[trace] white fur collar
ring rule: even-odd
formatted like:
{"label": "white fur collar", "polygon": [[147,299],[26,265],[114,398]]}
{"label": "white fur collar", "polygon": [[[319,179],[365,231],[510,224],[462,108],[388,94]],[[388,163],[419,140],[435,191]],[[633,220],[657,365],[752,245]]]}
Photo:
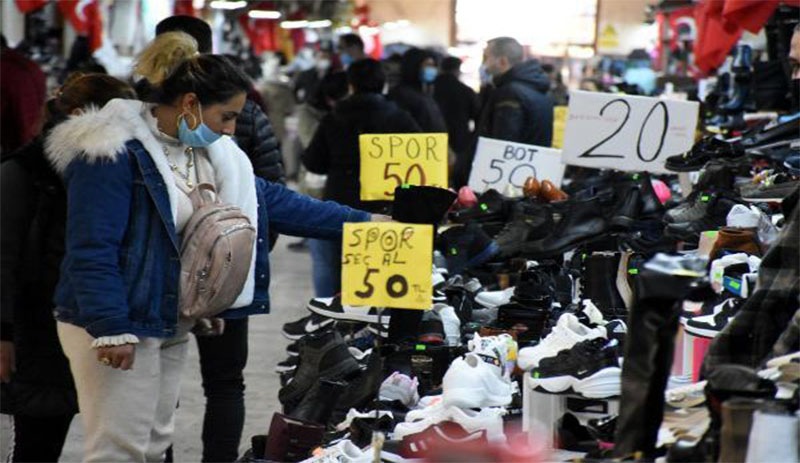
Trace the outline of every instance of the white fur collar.
{"label": "white fur collar", "polygon": [[[114,161],[125,147],[125,143],[133,139],[138,139],[149,153],[159,153],[162,149],[141,115],[144,103],[134,100],[115,99],[108,102],[102,109],[90,108],[80,115],[73,116],[53,129],[47,138],[45,148],[49,160],[58,172],[63,173],[72,161],[81,159],[91,163],[103,160]],[[255,227],[258,223],[258,216],[254,174],[250,161],[230,137],[222,137],[206,149],[215,174],[215,187],[222,202],[239,206]],[[168,163],[164,156],[151,156],[166,185],[174,225],[177,220],[177,197],[179,191]],[[251,261],[250,274],[243,290],[234,304],[234,308],[249,305],[253,298],[255,282],[255,247]]]}

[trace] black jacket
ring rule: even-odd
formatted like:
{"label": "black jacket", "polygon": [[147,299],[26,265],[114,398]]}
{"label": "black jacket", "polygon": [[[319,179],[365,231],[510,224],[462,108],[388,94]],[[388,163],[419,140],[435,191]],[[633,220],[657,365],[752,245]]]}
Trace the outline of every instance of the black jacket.
{"label": "black jacket", "polygon": [[393,101],[402,109],[408,112],[425,133],[447,132],[447,128],[444,118],[434,99],[429,95],[423,92],[423,85],[419,75],[422,63],[426,59],[432,56],[428,51],[413,48],[407,51],[403,56],[401,62],[401,72],[400,83],[388,92],[389,99]]}
{"label": "black jacket", "polygon": [[434,98],[440,109],[446,123],[450,147],[460,156],[466,153],[472,148],[473,136],[469,126],[469,122],[478,118],[480,109],[477,94],[468,86],[463,83],[454,74],[442,74],[437,77],[434,86]]}
{"label": "black jacket", "polygon": [[417,133],[421,131],[410,115],[379,94],[370,93],[352,95],[336,105],[334,111],[324,116],[309,146],[302,157],[303,164],[310,172],[328,175],[325,191],[324,199],[336,201],[349,206],[374,212],[384,212],[387,204],[383,202],[373,202],[361,203],[360,198],[360,172],[359,135],[366,133]]}
{"label": "black jacket", "polygon": [[57,336],[52,303],[54,290],[59,278],[59,268],[63,257],[66,220],[66,193],[61,180],[44,157],[43,140],[39,137],[4,160],[0,169],[0,264],[0,308],[3,340],[12,340],[15,344],[17,370],[10,384],[4,385],[2,397],[2,411],[37,416],[73,414],[78,410],[75,390],[68,362],[63,353]]}
{"label": "black jacket", "polygon": [[546,147],[551,146],[553,123],[553,102],[547,95],[550,87],[550,79],[536,60],[529,60],[515,66],[501,76],[495,79],[495,88],[481,113],[478,131],[479,136]]}
{"label": "black jacket", "polygon": [[266,180],[285,184],[285,175],[282,157],[278,140],[275,135],[270,122],[263,110],[253,101],[248,98],[242,111],[237,119],[235,137],[237,144],[247,155],[251,161],[256,175]]}

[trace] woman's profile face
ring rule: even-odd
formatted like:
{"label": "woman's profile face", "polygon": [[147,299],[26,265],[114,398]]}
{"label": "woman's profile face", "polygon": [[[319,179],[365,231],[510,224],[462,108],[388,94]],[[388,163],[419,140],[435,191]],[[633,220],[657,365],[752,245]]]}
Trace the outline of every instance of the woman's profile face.
{"label": "woman's profile face", "polygon": [[[200,113],[199,108],[202,108],[202,120],[210,130],[216,133],[226,135],[233,136],[236,128],[236,121],[243,108],[246,101],[246,93],[242,92],[234,96],[225,102],[206,105],[198,104],[199,102],[194,94],[188,94],[184,97],[185,105],[184,110],[189,112],[196,116]],[[191,123],[191,117],[186,121],[193,130],[197,125]]]}

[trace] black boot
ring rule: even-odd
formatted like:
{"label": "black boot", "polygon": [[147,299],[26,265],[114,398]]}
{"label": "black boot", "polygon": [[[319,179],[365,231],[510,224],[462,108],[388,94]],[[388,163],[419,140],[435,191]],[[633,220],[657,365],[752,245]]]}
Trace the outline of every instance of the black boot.
{"label": "black boot", "polygon": [[622,373],[622,388],[614,454],[623,457],[639,451],[648,459],[655,458],[655,446],[664,411],[664,395],[673,359],[674,342],[681,307],[676,303],[683,299],[696,279],[676,276],[646,270],[641,273],[636,281],[637,300],[628,316],[628,331]]}
{"label": "black boot", "polygon": [[581,280],[581,294],[582,298],[591,300],[601,311],[607,320],[620,318],[624,319],[627,313],[625,304],[617,288],[616,281],[619,268],[620,253],[593,253],[584,260],[583,276]]}
{"label": "black boot", "polygon": [[521,249],[521,253],[525,258],[540,259],[559,255],[584,243],[602,236],[608,229],[608,224],[604,217],[600,203],[596,198],[587,200],[569,200],[562,203],[559,213],[561,217],[548,235],[542,239],[524,244]]}

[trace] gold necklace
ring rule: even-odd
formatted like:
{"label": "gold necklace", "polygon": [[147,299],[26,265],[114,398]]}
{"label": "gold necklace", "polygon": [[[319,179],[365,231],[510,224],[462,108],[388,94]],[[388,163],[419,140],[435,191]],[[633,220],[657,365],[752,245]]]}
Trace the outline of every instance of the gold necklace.
{"label": "gold necklace", "polygon": [[170,160],[170,153],[168,148],[166,145],[162,145],[166,157],[171,170],[184,180],[186,186],[190,189],[194,189],[194,184],[191,180],[190,175],[191,169],[194,165],[194,152],[192,147],[186,147],[185,153],[187,157],[187,161],[185,167],[185,172],[181,172],[176,164]]}

